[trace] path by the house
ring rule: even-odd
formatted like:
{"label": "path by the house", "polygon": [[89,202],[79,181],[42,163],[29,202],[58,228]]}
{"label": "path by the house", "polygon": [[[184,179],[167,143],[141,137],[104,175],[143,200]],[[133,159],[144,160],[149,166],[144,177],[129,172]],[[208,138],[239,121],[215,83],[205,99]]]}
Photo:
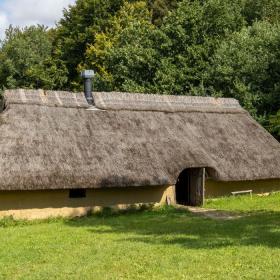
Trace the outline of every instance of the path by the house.
{"label": "path by the house", "polygon": [[227,211],[218,210],[214,209],[209,209],[198,207],[185,206],[179,205],[174,206],[179,209],[184,209],[196,215],[202,216],[213,219],[218,220],[230,220],[237,219],[243,217],[242,215],[235,213]]}

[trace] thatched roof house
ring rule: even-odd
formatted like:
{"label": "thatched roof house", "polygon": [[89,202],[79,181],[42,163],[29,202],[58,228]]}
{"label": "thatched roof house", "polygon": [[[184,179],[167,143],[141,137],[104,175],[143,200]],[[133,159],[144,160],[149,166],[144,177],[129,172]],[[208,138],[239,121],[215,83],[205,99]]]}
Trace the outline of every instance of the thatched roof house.
{"label": "thatched roof house", "polygon": [[277,181],[280,177],[280,144],[243,109],[236,100],[210,97],[165,96],[119,93],[94,93],[95,107],[90,107],[82,93],[56,92],[37,90],[10,90],[5,92],[5,109],[0,115],[0,191],[28,191],[111,188],[134,187],[172,186],[176,184],[178,177],[183,170],[191,168],[204,168],[207,177],[215,181],[229,182],[270,180]]}

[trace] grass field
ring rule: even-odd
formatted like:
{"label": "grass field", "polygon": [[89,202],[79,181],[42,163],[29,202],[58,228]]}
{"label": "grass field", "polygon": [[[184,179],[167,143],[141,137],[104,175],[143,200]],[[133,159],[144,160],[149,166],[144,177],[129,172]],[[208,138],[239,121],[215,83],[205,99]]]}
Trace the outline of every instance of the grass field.
{"label": "grass field", "polygon": [[252,213],[260,212],[264,212],[271,211],[280,212],[280,193],[274,193],[266,197],[264,196],[259,196],[255,195],[251,198],[249,195],[233,197],[227,197],[220,199],[207,200],[205,207],[208,208],[212,208],[222,210],[234,211],[239,212],[254,212]]}
{"label": "grass field", "polygon": [[207,207],[249,213],[242,218],[228,221],[215,220],[194,216],[187,212],[170,208],[166,208],[123,215],[103,215],[71,220],[65,220],[61,219],[42,222],[15,222],[11,220],[0,220],[0,279],[141,279],[280,279],[280,194],[262,198],[254,197],[252,200],[248,197],[207,201]]}

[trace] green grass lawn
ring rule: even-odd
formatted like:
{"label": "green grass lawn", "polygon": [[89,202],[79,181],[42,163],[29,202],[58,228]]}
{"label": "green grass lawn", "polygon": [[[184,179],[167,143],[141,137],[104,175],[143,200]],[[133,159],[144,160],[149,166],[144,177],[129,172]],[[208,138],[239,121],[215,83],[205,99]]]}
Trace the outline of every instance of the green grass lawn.
{"label": "green grass lawn", "polygon": [[216,199],[210,199],[206,201],[205,208],[210,208],[222,210],[241,212],[254,212],[252,213],[261,212],[269,212],[267,211],[280,212],[280,193],[273,193],[268,196],[263,196],[253,195],[252,198],[248,195],[242,195],[234,197],[228,197]]}
{"label": "green grass lawn", "polygon": [[26,222],[0,221],[0,279],[143,279],[147,280],[154,279],[280,279],[280,195],[274,195],[264,198],[253,197],[253,201],[247,197],[216,200],[207,202],[207,206],[220,209],[251,212],[241,219],[227,221],[213,220],[196,216],[184,211],[171,208],[164,208],[152,211],[147,211],[122,215],[95,216],[71,220],[58,219],[50,221],[30,223]]}

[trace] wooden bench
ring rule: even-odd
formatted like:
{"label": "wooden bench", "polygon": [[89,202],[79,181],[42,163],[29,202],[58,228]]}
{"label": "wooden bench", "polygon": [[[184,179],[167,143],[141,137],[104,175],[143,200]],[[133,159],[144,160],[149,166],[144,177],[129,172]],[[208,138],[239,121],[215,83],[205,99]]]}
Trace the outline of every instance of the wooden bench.
{"label": "wooden bench", "polygon": [[251,194],[250,195],[252,199],[252,190],[244,190],[242,191],[235,191],[230,193],[234,196],[237,195],[247,194]]}

